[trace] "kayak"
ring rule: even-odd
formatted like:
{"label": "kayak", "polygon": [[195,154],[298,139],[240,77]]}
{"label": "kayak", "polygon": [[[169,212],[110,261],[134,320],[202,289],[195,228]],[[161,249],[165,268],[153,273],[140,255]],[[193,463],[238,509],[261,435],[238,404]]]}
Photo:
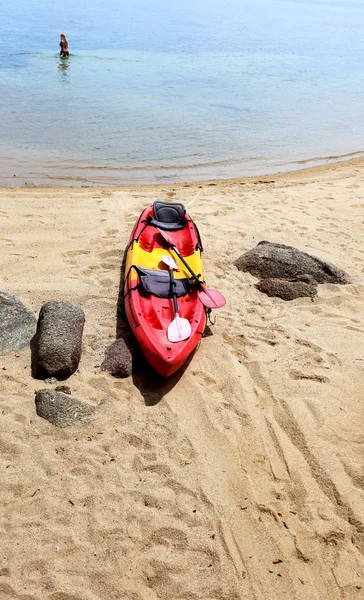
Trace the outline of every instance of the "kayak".
{"label": "kayak", "polygon": [[[127,249],[124,284],[124,302],[126,317],[142,351],[149,364],[162,376],[168,377],[182,367],[200,342],[206,326],[207,309],[200,299],[200,282],[204,282],[201,254],[203,250],[198,229],[187,213],[183,204],[157,201],[144,210],[136,222],[132,231]],[[182,331],[187,331],[187,339],[182,339]],[[173,274],[169,263],[174,264]],[[190,276],[192,271],[198,280]],[[174,327],[175,337],[171,332]]]}

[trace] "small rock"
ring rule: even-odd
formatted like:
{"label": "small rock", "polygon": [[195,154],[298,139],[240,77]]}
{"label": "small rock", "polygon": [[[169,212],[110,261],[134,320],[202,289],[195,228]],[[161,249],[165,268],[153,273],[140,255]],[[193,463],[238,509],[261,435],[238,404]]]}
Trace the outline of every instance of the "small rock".
{"label": "small rock", "polygon": [[43,389],[36,392],[35,399],[37,415],[47,420],[54,425],[62,428],[78,424],[84,424],[90,421],[95,411],[95,407],[73,398],[66,394],[53,390]]}
{"label": "small rock", "polygon": [[14,297],[0,291],[0,354],[2,355],[19,350],[28,345],[36,332],[36,320],[34,314],[19,301]]}
{"label": "small rock", "polygon": [[45,383],[49,384],[53,384],[58,382],[58,379],[55,377],[50,377],[48,378],[44,379]]}
{"label": "small rock", "polygon": [[82,348],[82,339],[85,317],[82,309],[69,303],[50,301],[42,306],[39,316],[36,335],[33,346],[32,366],[35,376],[41,378],[52,376],[60,378],[70,376],[77,370],[81,356]]}
{"label": "small rock", "polygon": [[69,386],[65,385],[60,385],[56,387],[55,386],[55,391],[63,392],[64,393],[68,395],[71,395],[72,393],[71,389]]}
{"label": "small rock", "polygon": [[131,375],[133,371],[136,357],[136,351],[133,344],[123,338],[119,338],[109,346],[106,349],[105,354],[105,358],[101,365],[101,370],[106,371],[115,377],[121,378],[125,378]]}
{"label": "small rock", "polygon": [[271,278],[267,278],[259,281],[256,287],[259,291],[266,294],[271,297],[278,297],[286,301],[291,301],[300,297],[314,297],[317,293],[317,285],[303,282],[298,280],[294,281],[289,281],[281,279]]}
{"label": "small rock", "polygon": [[330,369],[330,364],[328,363],[324,363],[323,365],[325,369]]}

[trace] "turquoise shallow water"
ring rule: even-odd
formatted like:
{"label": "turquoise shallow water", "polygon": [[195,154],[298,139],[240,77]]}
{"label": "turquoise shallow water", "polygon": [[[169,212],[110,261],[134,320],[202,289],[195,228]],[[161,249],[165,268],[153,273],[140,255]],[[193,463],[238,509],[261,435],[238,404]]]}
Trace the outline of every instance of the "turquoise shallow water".
{"label": "turquoise shallow water", "polygon": [[[62,6],[37,0],[15,0],[4,18],[4,32],[0,39],[1,109],[0,138],[0,183],[10,185],[24,183],[116,183],[176,181],[231,177],[274,172],[327,161],[328,157],[361,154],[364,149],[362,107],[364,81],[363,2],[274,0],[198,2],[143,2],[139,0],[130,7],[120,6],[119,0],[110,0],[106,6],[91,0],[78,2],[63,0]],[[69,40],[71,55],[69,59],[59,59],[58,50],[59,32],[64,30]]]}

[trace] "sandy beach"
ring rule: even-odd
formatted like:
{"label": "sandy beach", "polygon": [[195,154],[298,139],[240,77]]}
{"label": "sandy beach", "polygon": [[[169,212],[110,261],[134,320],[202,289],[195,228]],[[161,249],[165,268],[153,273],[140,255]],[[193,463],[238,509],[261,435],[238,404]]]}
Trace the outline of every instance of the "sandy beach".
{"label": "sandy beach", "polygon": [[[46,300],[64,300],[83,307],[86,317],[80,368],[67,382],[75,398],[101,406],[92,424],[60,430],[35,414],[34,392],[48,385],[31,377],[29,348],[0,357],[1,388],[0,399],[1,541],[0,600],[358,600],[364,597],[364,403],[364,272],[364,159],[290,173],[235,180],[149,186],[58,188],[24,186],[0,189],[0,289],[18,298],[37,315]],[[155,199],[183,202],[199,228],[204,245],[204,265],[207,284],[221,290],[228,301],[185,370],[161,383],[148,372],[138,372],[129,379],[117,379],[99,369],[107,346],[115,340],[121,263],[131,229],[140,212]],[[234,260],[263,240],[291,245],[341,267],[353,277],[351,285],[319,285],[317,296],[288,302],[262,294],[255,288],[256,278],[235,268]]]}

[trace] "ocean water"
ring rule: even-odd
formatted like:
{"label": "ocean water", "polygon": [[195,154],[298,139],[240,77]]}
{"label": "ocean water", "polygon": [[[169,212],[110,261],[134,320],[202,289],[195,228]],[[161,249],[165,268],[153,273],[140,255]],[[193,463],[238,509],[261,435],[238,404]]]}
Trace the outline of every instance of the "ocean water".
{"label": "ocean water", "polygon": [[[13,0],[3,13],[0,41],[0,184],[17,185],[23,183],[110,184],[182,181],[272,173],[364,153],[364,121],[362,108],[364,93],[364,2],[360,0],[217,0],[135,0],[131,4],[113,0],[103,3],[92,0]],[[59,58],[59,32],[64,32],[69,40],[70,59]]]}

